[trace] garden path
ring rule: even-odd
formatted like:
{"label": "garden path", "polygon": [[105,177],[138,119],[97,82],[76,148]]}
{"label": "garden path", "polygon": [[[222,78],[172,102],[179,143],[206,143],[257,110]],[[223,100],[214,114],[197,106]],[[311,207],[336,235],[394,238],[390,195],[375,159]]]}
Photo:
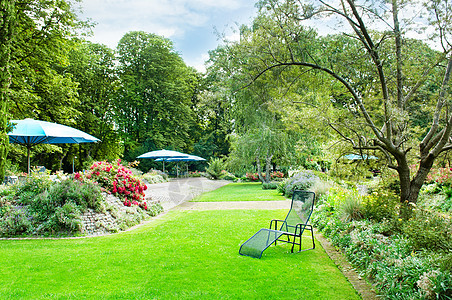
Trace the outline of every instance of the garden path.
{"label": "garden path", "polygon": [[187,178],[182,178],[172,179],[169,181],[164,183],[150,184],[145,192],[145,198],[149,197],[154,200],[159,200],[165,211],[167,211],[204,193],[221,187],[231,182],[230,181],[222,180],[212,180],[202,177],[191,177]]}

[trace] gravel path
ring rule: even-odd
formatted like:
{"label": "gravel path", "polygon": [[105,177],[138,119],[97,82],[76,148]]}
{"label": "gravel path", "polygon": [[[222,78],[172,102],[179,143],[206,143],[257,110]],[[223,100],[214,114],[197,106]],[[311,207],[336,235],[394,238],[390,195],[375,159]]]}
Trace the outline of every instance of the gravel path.
{"label": "gravel path", "polygon": [[167,211],[173,208],[198,196],[203,193],[214,190],[230,183],[230,181],[222,180],[212,180],[202,177],[196,177],[192,178],[184,178],[172,179],[168,182],[156,184],[150,184],[145,192],[147,197],[150,197],[154,200],[159,200],[165,211]]}

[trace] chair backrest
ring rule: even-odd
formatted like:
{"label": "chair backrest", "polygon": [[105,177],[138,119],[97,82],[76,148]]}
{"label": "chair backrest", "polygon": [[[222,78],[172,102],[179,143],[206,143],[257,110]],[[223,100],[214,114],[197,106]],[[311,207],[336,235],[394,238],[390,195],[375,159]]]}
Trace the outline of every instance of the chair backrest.
{"label": "chair backrest", "polygon": [[280,230],[291,232],[295,231],[295,226],[300,223],[301,224],[307,224],[314,208],[315,196],[315,192],[297,190],[293,192],[292,199],[291,207]]}

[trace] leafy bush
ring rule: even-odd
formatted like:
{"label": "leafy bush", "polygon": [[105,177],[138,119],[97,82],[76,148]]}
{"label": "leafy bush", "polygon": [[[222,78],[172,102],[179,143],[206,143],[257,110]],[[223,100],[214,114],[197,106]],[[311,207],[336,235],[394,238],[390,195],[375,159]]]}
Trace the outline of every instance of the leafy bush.
{"label": "leafy bush", "polygon": [[259,181],[259,178],[258,173],[246,173],[246,181],[255,182]]}
{"label": "leafy bush", "polygon": [[[320,198],[312,217],[312,223],[326,236],[330,238],[334,245],[342,249],[350,262],[378,288],[382,297],[388,299],[450,299],[452,292],[451,267],[452,263],[450,219],[422,210],[418,210],[410,221],[405,222],[400,219],[394,219],[396,207],[393,195],[380,193],[362,198],[364,217],[371,216],[373,218],[347,222],[341,215],[341,208],[355,192],[336,187],[331,189],[327,195]],[[392,232],[391,236],[387,236],[386,232]],[[374,222],[377,218],[382,222]],[[384,208],[377,207],[386,204]]]}
{"label": "leafy bush", "polygon": [[309,190],[315,183],[315,182],[320,180],[318,176],[314,175],[312,172],[308,171],[301,171],[280,184],[284,187],[283,193],[284,192],[285,197],[291,197],[293,193],[294,190]]}
{"label": "leafy bush", "polygon": [[266,182],[262,183],[262,189],[264,190],[273,189],[277,189],[278,185],[278,184],[279,183],[275,182],[264,183]]}
{"label": "leafy bush", "polygon": [[136,205],[143,207],[147,207],[144,201],[145,191],[148,187],[133,175],[131,171],[120,163],[120,159],[117,162],[113,164],[106,161],[95,162],[90,168],[87,174],[76,173],[75,178],[83,182],[89,180],[96,182],[109,193],[121,198],[125,206]]}
{"label": "leafy bush", "polygon": [[395,219],[398,211],[398,207],[399,201],[398,197],[393,192],[381,190],[373,193],[367,196],[363,197],[363,216],[364,218],[373,220],[377,222],[381,222],[385,219]]}
{"label": "leafy bush", "polygon": [[168,181],[164,179],[164,177],[159,174],[151,173],[145,173],[147,174],[143,174],[142,177],[147,183],[152,184],[167,182]]}
{"label": "leafy bush", "polygon": [[221,179],[225,180],[229,180],[233,181],[237,179],[235,175],[224,170],[223,170],[221,175],[220,178]]}
{"label": "leafy bush", "polygon": [[20,207],[11,207],[5,211],[0,218],[0,236],[13,236],[30,233],[32,230],[31,218],[30,218],[26,208]]}
{"label": "leafy bush", "polygon": [[440,250],[444,251],[448,251],[452,250],[452,223],[450,218],[446,218],[440,215],[421,209],[416,209],[412,218],[406,222],[403,222],[401,228],[402,232],[406,235],[412,245],[413,250],[421,250],[423,249],[436,251]]}
{"label": "leafy bush", "polygon": [[208,164],[206,171],[209,175],[211,177],[214,179],[218,179],[221,177],[222,173],[222,172],[225,168],[225,164],[222,159],[218,158],[213,158]]}
{"label": "leafy bush", "polygon": [[194,171],[195,172],[190,172],[188,173],[188,177],[200,177],[205,176],[205,173],[204,172]]}
{"label": "leafy bush", "polygon": [[355,192],[347,195],[345,199],[340,205],[338,209],[339,214],[341,219],[346,222],[354,221],[358,221],[362,219],[363,217],[363,212],[362,197]]}

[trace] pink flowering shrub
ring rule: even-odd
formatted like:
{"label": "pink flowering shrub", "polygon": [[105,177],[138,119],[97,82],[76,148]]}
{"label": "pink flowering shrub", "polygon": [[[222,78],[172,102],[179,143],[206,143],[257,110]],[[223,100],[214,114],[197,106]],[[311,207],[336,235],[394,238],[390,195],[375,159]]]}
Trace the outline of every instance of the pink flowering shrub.
{"label": "pink flowering shrub", "polygon": [[[275,180],[284,178],[284,174],[282,172],[278,171],[270,173],[270,176],[271,180]],[[252,181],[257,181],[259,180],[258,173],[246,173],[246,176],[247,180]],[[262,175],[265,179],[266,175],[265,172],[264,174],[263,172]]]}
{"label": "pink flowering shrub", "polygon": [[426,182],[431,183],[436,183],[441,186],[452,186],[452,168],[432,168],[427,177]]}
{"label": "pink flowering shrub", "polygon": [[122,200],[125,206],[129,206],[136,205],[147,211],[148,207],[147,204],[144,200],[145,193],[144,192],[148,187],[132,174],[131,170],[121,164],[120,158],[116,163],[111,163],[107,161],[101,161],[93,163],[87,173],[83,174],[79,172],[74,175],[75,179],[82,181],[86,178],[87,179],[98,183],[107,193],[115,195]]}
{"label": "pink flowering shrub", "polygon": [[246,176],[247,180],[252,181],[258,181],[259,179],[258,174],[256,173],[246,173]]}
{"label": "pink flowering shrub", "polygon": [[279,171],[274,171],[276,172],[272,172],[270,175],[272,180],[273,179],[277,179],[277,178],[279,179],[284,178],[284,173],[283,173]]}

